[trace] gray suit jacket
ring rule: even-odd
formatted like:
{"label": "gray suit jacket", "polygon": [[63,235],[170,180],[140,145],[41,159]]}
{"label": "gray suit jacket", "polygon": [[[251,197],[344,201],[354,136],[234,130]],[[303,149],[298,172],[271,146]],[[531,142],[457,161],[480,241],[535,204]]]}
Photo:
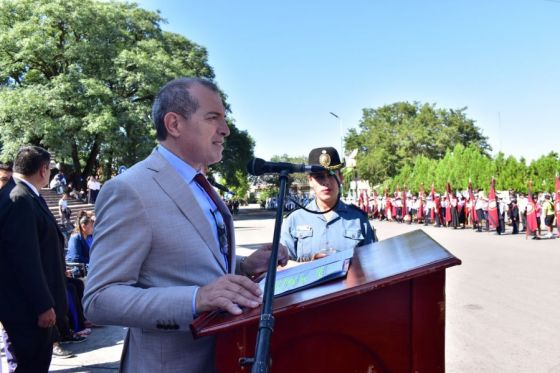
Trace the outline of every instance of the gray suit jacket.
{"label": "gray suit jacket", "polygon": [[[101,190],[96,203],[96,225],[84,301],[86,317],[95,323],[105,325],[119,325],[129,327],[120,368],[125,372],[214,372],[214,342],[212,336],[194,340],[189,329],[192,318],[192,298],[195,287],[205,285],[226,273],[223,257],[212,236],[214,228],[207,222],[189,187],[166,160],[155,150],[149,157],[106,183]],[[230,247],[234,251],[233,227],[229,218],[231,237]],[[223,203],[218,207],[223,214],[231,216],[227,208]],[[235,256],[232,252],[230,268],[235,268]]]}

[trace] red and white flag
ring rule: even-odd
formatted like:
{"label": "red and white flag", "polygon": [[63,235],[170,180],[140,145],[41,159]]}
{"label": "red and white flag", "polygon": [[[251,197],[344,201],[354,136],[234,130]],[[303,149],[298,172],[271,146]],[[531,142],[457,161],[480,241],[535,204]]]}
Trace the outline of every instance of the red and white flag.
{"label": "red and white flag", "polygon": [[556,175],[556,179],[555,206],[555,212],[556,218],[557,228],[560,232],[560,176]]}
{"label": "red and white flag", "polygon": [[385,214],[387,218],[391,217],[391,219],[393,215],[391,214],[392,212],[392,206],[391,202],[387,189],[385,189]]}
{"label": "red and white flag", "polygon": [[423,184],[420,186],[418,200],[419,198],[419,205],[417,214],[418,220],[422,220],[424,216],[424,208],[423,204],[424,194]]}
{"label": "red and white flag", "polygon": [[435,208],[436,210],[435,203],[435,192],[434,185],[432,182],[430,194],[432,201],[433,204],[431,205],[433,206],[430,210],[430,215],[431,221],[435,221]]}
{"label": "red and white flag", "polygon": [[451,212],[451,197],[452,195],[451,186],[449,182],[447,182],[446,187],[447,203],[445,211],[445,219],[448,225],[450,223],[452,219]]}
{"label": "red and white flag", "polygon": [[468,189],[470,205],[470,211],[467,212],[471,215],[471,218],[472,222],[477,222],[478,218],[476,212],[476,202],[473,191],[472,187],[472,183],[470,180],[468,184]]}
{"label": "red and white flag", "polygon": [[527,234],[532,233],[537,231],[536,207],[535,203],[532,197],[532,183],[530,180],[528,188],[528,198],[526,218],[527,222]]}
{"label": "red and white flag", "polygon": [[493,227],[497,229],[499,225],[497,205],[495,187],[495,180],[493,177],[491,180],[488,201],[488,212],[489,224]]}

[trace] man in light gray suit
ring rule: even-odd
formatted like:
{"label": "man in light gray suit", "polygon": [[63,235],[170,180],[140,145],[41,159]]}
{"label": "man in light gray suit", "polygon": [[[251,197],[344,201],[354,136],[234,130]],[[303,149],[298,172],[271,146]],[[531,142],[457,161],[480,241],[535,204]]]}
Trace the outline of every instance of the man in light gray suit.
{"label": "man in light gray suit", "polygon": [[[204,187],[205,179],[198,175],[205,166],[221,161],[224,139],[230,132],[225,119],[225,110],[217,87],[209,81],[195,78],[180,78],[167,83],[159,92],[154,102],[152,114],[160,144],[151,155],[122,174],[105,183],[98,197],[96,205],[96,225],[84,301],[86,317],[96,324],[128,326],[120,369],[125,372],[197,372],[206,373],[214,371],[214,341],[211,336],[194,340],[188,326],[198,314],[218,309],[240,315],[243,307],[254,308],[260,305],[262,296],[259,286],[248,277],[266,271],[271,245],[261,248],[242,261],[236,261],[232,219],[227,208],[213,189]],[[286,265],[288,256],[287,248],[280,246],[279,265]]]}

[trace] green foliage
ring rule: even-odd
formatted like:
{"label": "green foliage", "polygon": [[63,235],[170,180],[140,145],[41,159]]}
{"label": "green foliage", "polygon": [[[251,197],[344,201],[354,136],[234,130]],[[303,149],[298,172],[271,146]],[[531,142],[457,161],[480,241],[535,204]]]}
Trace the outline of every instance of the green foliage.
{"label": "green foliage", "polygon": [[[297,164],[306,163],[308,158],[304,156],[290,156],[286,154],[281,155],[272,155],[270,162],[285,162]],[[266,174],[253,178],[253,182],[261,182],[267,184],[273,185],[277,187],[279,184],[279,174]],[[298,183],[300,185],[307,185],[307,176],[304,174],[289,174],[288,176],[287,185],[288,187],[294,183]]]}
{"label": "green foliage", "polygon": [[454,190],[465,190],[471,180],[474,188],[488,190],[492,176],[496,181],[496,189],[501,190],[527,191],[528,180],[533,180],[534,191],[553,191],[555,176],[560,170],[560,161],[558,153],[553,152],[534,161],[528,166],[523,158],[517,160],[512,156],[507,157],[499,152],[493,159],[487,154],[491,149],[478,127],[465,114],[466,109],[453,110],[439,109],[434,105],[403,102],[399,102],[376,109],[363,109],[363,117],[358,130],[352,128],[345,139],[347,149],[360,149],[357,155],[357,170],[360,178],[369,180],[371,185],[378,185],[377,192],[382,194],[385,188],[391,191],[409,189],[416,193],[422,185],[425,191],[429,191],[432,183],[437,191],[444,191],[448,181]]}
{"label": "green foliage", "polygon": [[553,152],[532,162],[528,167],[523,159],[517,160],[512,156],[505,158],[504,153],[498,153],[493,159],[482,154],[473,146],[465,147],[458,143],[452,151],[448,151],[442,159],[438,160],[429,159],[423,156],[417,157],[412,166],[405,165],[395,177],[386,180],[382,187],[378,189],[378,193],[383,192],[383,188],[393,191],[399,187],[409,189],[414,192],[418,192],[423,182],[425,191],[429,190],[433,182],[437,191],[444,192],[446,183],[450,183],[453,190],[465,190],[471,180],[474,188],[488,191],[491,179],[495,177],[497,190],[513,190],[526,192],[529,180],[533,180],[533,190],[537,192],[546,191],[550,192],[554,190],[555,176],[560,170],[560,159],[557,153]]}
{"label": "green foliage", "polygon": [[413,167],[417,157],[425,157],[429,159],[442,159],[447,153],[448,149],[453,149],[458,143],[466,147],[471,146],[477,149],[483,154],[487,154],[491,148],[473,120],[467,118],[465,113],[466,108],[455,110],[436,109],[435,105],[403,102],[399,102],[376,109],[364,109],[361,123],[358,130],[351,129],[345,139],[347,149],[368,149],[357,154],[357,167],[360,175],[375,184],[381,183],[386,179],[395,177],[405,166]]}
{"label": "green foliage", "polygon": [[[208,63],[206,50],[182,36],[161,30],[160,25],[164,21],[158,13],[141,9],[135,4],[109,1],[81,0],[3,0],[0,4],[0,132],[0,140],[3,144],[2,157],[11,158],[22,144],[41,145],[56,153],[57,161],[72,163],[74,169],[83,177],[93,173],[98,166],[104,168],[105,176],[110,176],[119,165],[129,166],[146,156],[155,145],[155,132],[149,116],[153,99],[158,89],[166,82],[179,76],[194,76],[214,79],[214,72]],[[233,157],[217,167],[231,183],[236,184],[235,169],[242,169],[253,150],[253,142],[246,132],[238,131],[232,122],[232,134],[226,143],[226,155]]]}
{"label": "green foliage", "polygon": [[247,194],[249,190],[249,185],[246,173],[238,169],[235,173],[235,179],[238,183],[235,185],[228,185],[229,189],[235,193],[234,199],[243,199]]}
{"label": "green foliage", "polygon": [[218,171],[225,179],[229,187],[237,190],[236,195],[243,196],[246,194],[240,194],[240,190],[248,190],[248,186],[246,166],[249,161],[253,156],[254,148],[254,141],[246,131],[239,130],[234,124],[232,120],[228,120],[230,130],[230,134],[226,139],[225,148],[223,152],[223,157],[221,162],[211,167],[214,170]]}
{"label": "green foliage", "polygon": [[555,185],[555,177],[558,173],[560,169],[560,159],[558,153],[552,152],[547,155],[541,157],[530,164],[527,171],[528,177],[533,181],[534,191],[554,191]]}

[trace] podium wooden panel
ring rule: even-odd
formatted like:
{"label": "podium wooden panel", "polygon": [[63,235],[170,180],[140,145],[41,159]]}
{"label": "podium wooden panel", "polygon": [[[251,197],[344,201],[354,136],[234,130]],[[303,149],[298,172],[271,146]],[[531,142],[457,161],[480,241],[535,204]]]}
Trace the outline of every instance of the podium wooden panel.
{"label": "podium wooden panel", "polygon": [[[462,262],[421,230],[417,230],[355,250],[350,269],[346,278],[276,298],[273,304],[275,326],[271,341],[271,372],[424,372],[431,373],[444,372],[445,298],[445,269]],[[253,357],[260,309],[255,309],[238,316],[221,313],[210,314],[196,320],[192,327],[195,336],[216,335],[216,366],[219,372],[250,372],[250,367],[240,367],[238,361],[242,357]]]}

